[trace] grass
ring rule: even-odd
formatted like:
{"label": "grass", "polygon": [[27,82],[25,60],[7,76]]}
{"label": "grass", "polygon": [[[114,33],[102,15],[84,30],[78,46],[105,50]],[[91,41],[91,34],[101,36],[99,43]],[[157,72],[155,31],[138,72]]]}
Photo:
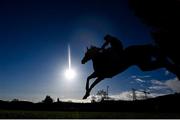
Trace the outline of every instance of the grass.
{"label": "grass", "polygon": [[136,118],[156,118],[180,118],[180,117],[179,113],[152,113],[130,112],[80,112],[76,111],[72,112],[52,111],[28,111],[10,110],[0,110],[0,118],[5,119],[19,119],[23,118],[25,119],[29,118],[33,119],[53,119],[58,118],[60,119],[67,118],[65,119],[70,118],[68,119],[75,118],[75,119],[82,118],[107,118],[111,119],[116,118],[122,118],[126,119],[127,118],[131,119]]}

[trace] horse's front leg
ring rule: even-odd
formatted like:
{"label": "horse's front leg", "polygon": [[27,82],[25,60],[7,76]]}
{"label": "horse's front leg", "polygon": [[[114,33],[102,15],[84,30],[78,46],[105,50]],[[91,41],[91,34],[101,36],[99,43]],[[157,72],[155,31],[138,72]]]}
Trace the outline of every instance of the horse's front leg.
{"label": "horse's front leg", "polygon": [[89,83],[90,79],[91,79],[96,77],[96,73],[94,72],[89,76],[88,76],[86,84],[86,92],[89,88]]}
{"label": "horse's front leg", "polygon": [[89,96],[91,91],[93,87],[101,81],[104,79],[102,78],[97,78],[92,84],[88,90],[86,90],[86,93],[84,97],[82,98],[85,99]]}

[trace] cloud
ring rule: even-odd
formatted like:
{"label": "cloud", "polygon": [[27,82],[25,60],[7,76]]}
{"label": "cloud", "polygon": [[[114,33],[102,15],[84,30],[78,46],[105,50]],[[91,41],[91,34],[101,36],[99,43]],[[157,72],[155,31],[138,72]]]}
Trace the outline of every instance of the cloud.
{"label": "cloud", "polygon": [[119,93],[121,94],[114,95],[110,95],[109,97],[114,99],[117,100],[131,100],[131,92],[129,91],[125,91],[123,92]]}
{"label": "cloud", "polygon": [[130,82],[131,84],[138,83],[145,83],[147,81],[143,80],[149,77],[152,77],[150,76],[136,76],[134,75],[130,77],[132,80],[135,80]]}
{"label": "cloud", "polygon": [[134,75],[130,77],[132,78],[131,79],[135,80],[136,81],[132,83],[138,82],[136,83],[144,83],[148,82],[149,78],[150,78],[152,77],[148,75],[142,76],[138,76]]}
{"label": "cloud", "polygon": [[151,80],[152,86],[149,87],[149,89],[154,90],[164,90],[165,92],[169,92],[170,90],[174,92],[180,92],[180,82],[177,78],[173,78],[173,79],[168,80],[164,82],[157,80]]}
{"label": "cloud", "polygon": [[134,79],[138,77],[134,75],[130,77]]}
{"label": "cloud", "polygon": [[165,72],[165,76],[167,76],[171,73],[170,72],[166,70]]}
{"label": "cloud", "polygon": [[166,86],[151,86],[148,88],[152,91],[158,91],[164,89],[168,89],[168,87]]}
{"label": "cloud", "polygon": [[166,87],[167,86],[175,92],[180,92],[180,82],[177,78],[173,78],[175,79],[167,80],[165,83]]}
{"label": "cloud", "polygon": [[[133,100],[132,93],[132,91],[125,91],[123,92],[119,93],[121,94],[113,95],[111,95],[109,96],[115,100]],[[145,95],[143,91],[142,93],[142,90],[136,90],[136,97],[138,100],[145,99]],[[149,98],[152,98],[164,95],[166,94],[160,93],[149,93],[151,94],[147,94],[148,99]]]}
{"label": "cloud", "polygon": [[[116,100],[120,100],[131,101],[133,100],[133,96],[132,91],[124,91],[118,94],[110,95],[109,94],[110,99]],[[136,99],[139,100],[146,99],[145,94],[143,91],[143,90],[140,89],[135,91],[136,95]],[[150,90],[146,91],[150,93],[151,94],[147,94],[147,98],[154,98],[160,96],[167,95],[164,93],[158,93],[154,92],[156,93],[150,92],[148,91]],[[97,102],[101,100],[101,98],[99,96],[95,95],[91,95],[91,97],[88,97],[88,102],[91,101],[92,96],[94,96],[95,97]]]}
{"label": "cloud", "polygon": [[139,78],[134,79],[139,82],[145,82],[145,81]]}
{"label": "cloud", "polygon": [[79,99],[62,99],[59,101],[68,102],[81,103],[90,103],[91,101],[91,97],[92,96],[88,97],[89,98],[85,100]]}
{"label": "cloud", "polygon": [[151,83],[154,85],[164,86],[165,84],[162,82],[158,80],[151,80]]}
{"label": "cloud", "polygon": [[150,78],[152,77],[148,75],[142,76],[138,76],[134,75],[130,77],[134,79],[139,78],[141,79],[146,78]]}
{"label": "cloud", "polygon": [[147,75],[145,76],[138,76],[141,78],[151,78],[151,76]]}
{"label": "cloud", "polygon": [[155,97],[167,95],[168,94],[162,93],[151,93],[147,96],[149,96],[149,98],[155,98]]}

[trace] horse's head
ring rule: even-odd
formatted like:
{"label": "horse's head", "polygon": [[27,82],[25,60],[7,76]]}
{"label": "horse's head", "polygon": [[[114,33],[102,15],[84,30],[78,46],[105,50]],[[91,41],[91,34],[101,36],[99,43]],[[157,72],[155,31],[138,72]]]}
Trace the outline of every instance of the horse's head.
{"label": "horse's head", "polygon": [[99,51],[101,49],[94,46],[91,46],[90,50],[87,46],[87,50],[85,54],[85,55],[82,60],[81,63],[84,64],[88,61],[95,57]]}

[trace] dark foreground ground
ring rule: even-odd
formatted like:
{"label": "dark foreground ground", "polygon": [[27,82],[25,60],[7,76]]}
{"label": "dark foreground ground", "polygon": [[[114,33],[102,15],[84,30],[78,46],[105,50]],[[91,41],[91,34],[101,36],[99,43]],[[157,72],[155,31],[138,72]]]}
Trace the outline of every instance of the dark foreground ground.
{"label": "dark foreground ground", "polygon": [[82,118],[86,119],[91,118],[91,119],[96,118],[108,119],[112,119],[116,118],[116,119],[120,118],[127,119],[125,118],[131,119],[140,118],[138,119],[145,118],[157,119],[159,118],[164,119],[169,118],[173,119],[174,118],[180,118],[180,113],[165,113],[147,112],[81,112],[75,111],[71,112],[65,111],[66,112],[58,111],[31,111],[13,110],[0,110],[0,118],[5,119],[22,119],[20,118],[29,119],[27,118],[34,119],[55,119],[57,118],[62,119],[60,118],[69,119],[77,119]]}
{"label": "dark foreground ground", "polygon": [[70,103],[66,102],[44,103],[34,103],[26,101],[15,101],[11,102],[5,101],[0,101],[0,118],[13,118],[11,119],[20,118],[48,118],[52,119],[55,118],[103,118],[103,119],[107,118],[111,119],[116,118],[130,118],[128,119],[135,118],[145,118],[143,119],[150,118],[148,119],[159,118],[163,119],[167,118],[172,119],[176,118],[176,119],[180,118],[180,94],[178,93],[179,94],[175,94],[163,96],[151,99],[146,100],[128,101],[104,101],[97,103]]}

